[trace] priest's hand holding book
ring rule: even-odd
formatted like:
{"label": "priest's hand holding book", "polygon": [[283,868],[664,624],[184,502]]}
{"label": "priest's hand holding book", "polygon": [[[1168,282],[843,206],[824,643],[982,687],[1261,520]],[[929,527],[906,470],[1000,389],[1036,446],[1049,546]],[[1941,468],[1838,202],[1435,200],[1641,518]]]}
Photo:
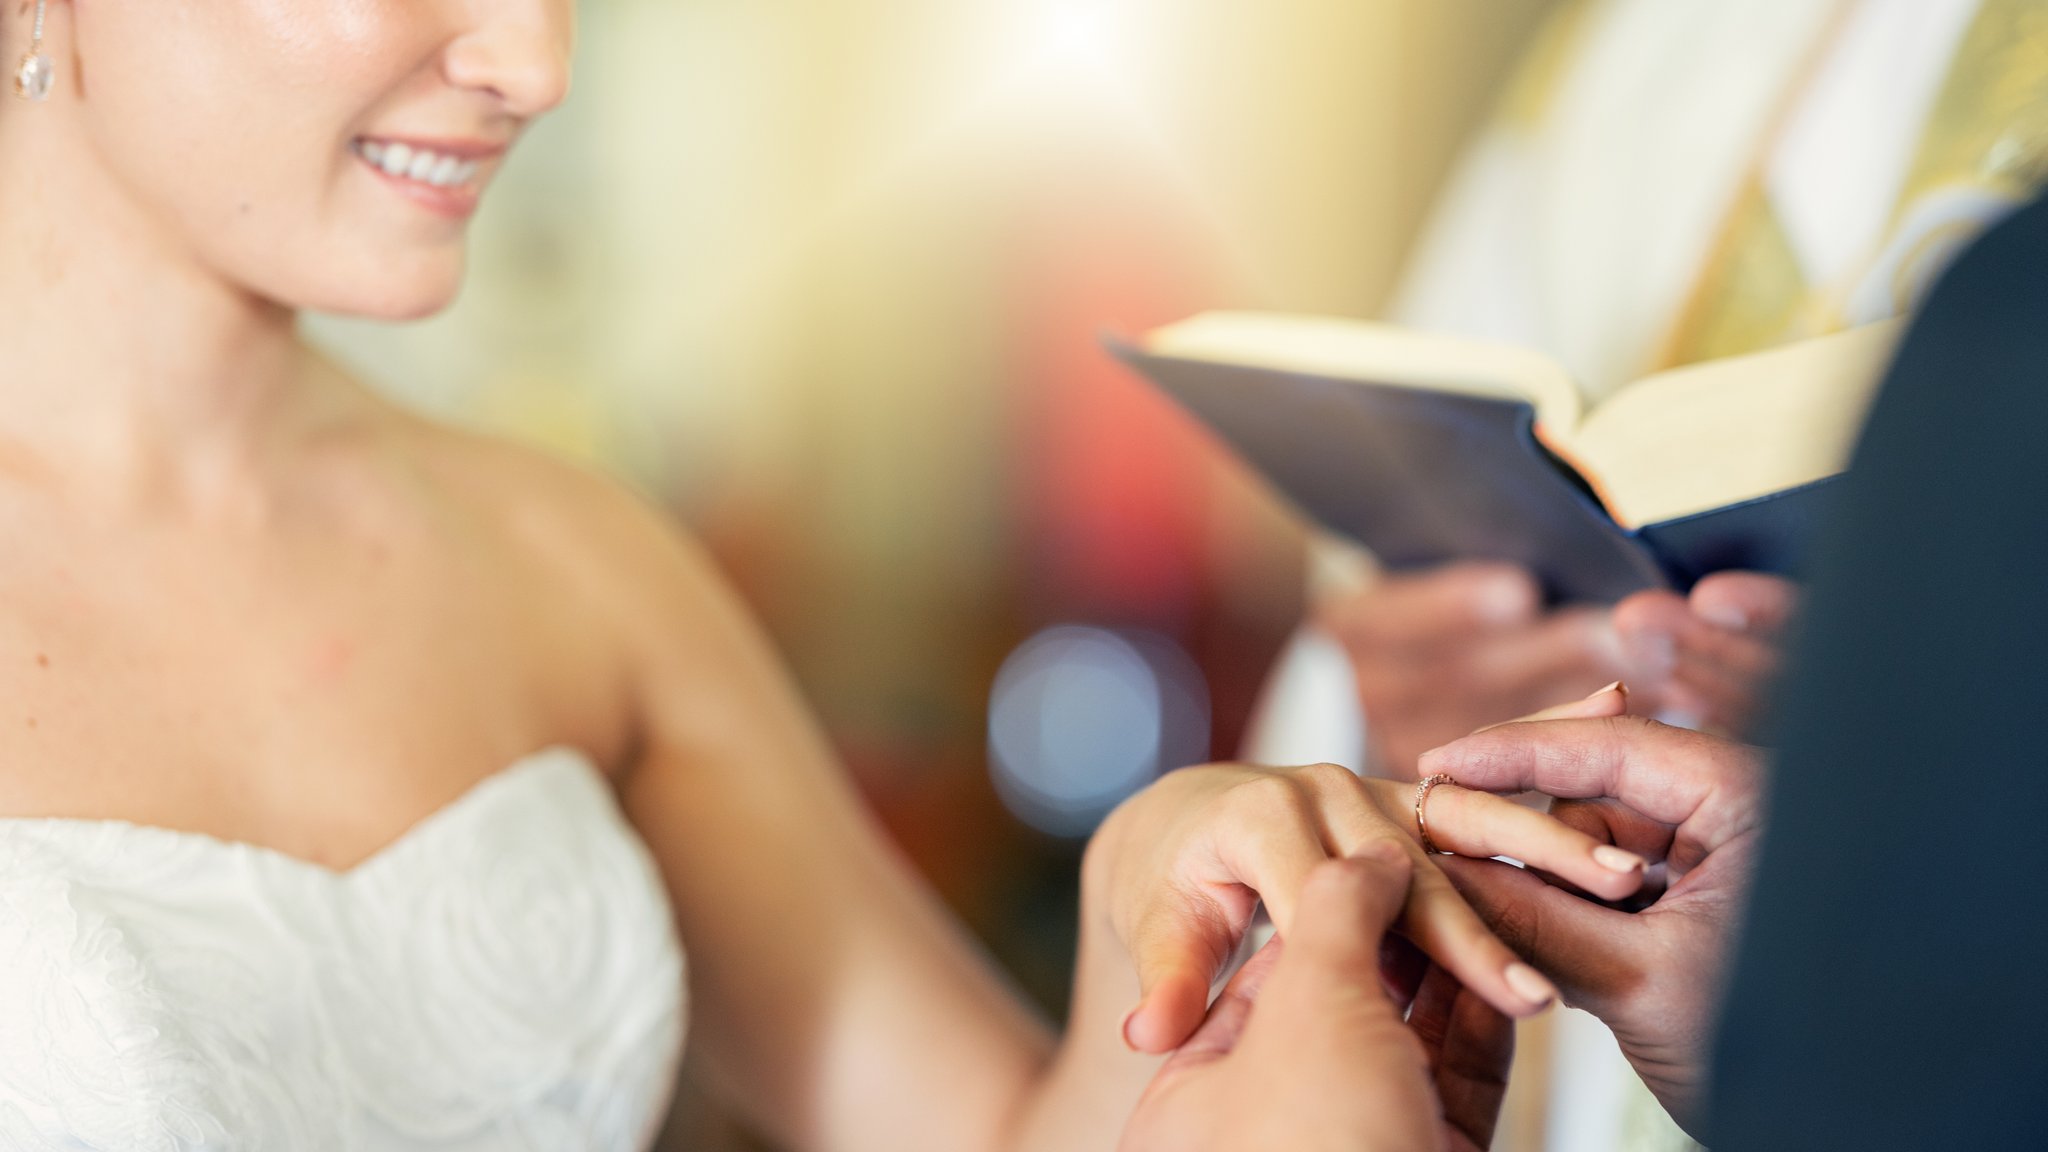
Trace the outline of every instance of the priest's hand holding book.
{"label": "priest's hand holding book", "polygon": [[1361,322],[1302,316],[1208,313],[1111,348],[1175,399],[1324,530],[1366,546],[1386,573],[1368,590],[1323,608],[1318,617],[1347,647],[1381,771],[1409,776],[1422,749],[1625,675],[1645,708],[1722,731],[1744,732],[1776,662],[1775,642],[1796,597],[1791,579],[1842,470],[1899,327],[1891,320],[1746,355],[1665,370],[1625,385],[1594,405],[1563,365],[1533,350]]}
{"label": "priest's hand holding book", "polygon": [[1616,678],[1628,682],[1639,713],[1664,715],[1719,734],[1748,737],[1779,662],[1779,644],[1797,600],[1796,583],[1763,573],[1725,572],[1704,577],[1686,596],[1666,589],[1635,593],[1615,607],[1545,608],[1536,578],[1521,568],[1497,563],[1464,563],[1426,571],[1386,574],[1365,590],[1330,599],[1316,612],[1319,626],[1343,645],[1352,668],[1377,770],[1412,779],[1420,753],[1507,717],[1526,715]]}
{"label": "priest's hand holding book", "polygon": [[1765,698],[1779,668],[1782,641],[1799,598],[1799,586],[1784,578],[1761,573],[1723,572],[1705,577],[1683,596],[1671,591],[1648,591],[1626,598],[1613,612],[1613,626],[1621,642],[1630,686],[1643,685],[1658,714],[1710,732],[1742,739],[1754,739]]}
{"label": "priest's hand holding book", "polygon": [[1596,686],[1632,676],[1607,610],[1588,606],[1548,611],[1536,578],[1516,566],[1494,563],[1463,563],[1426,571],[1384,574],[1365,590],[1329,599],[1317,611],[1317,624],[1343,646],[1353,671],[1376,774],[1413,779],[1419,754],[1492,723],[1533,712],[1559,701],[1579,698]]}

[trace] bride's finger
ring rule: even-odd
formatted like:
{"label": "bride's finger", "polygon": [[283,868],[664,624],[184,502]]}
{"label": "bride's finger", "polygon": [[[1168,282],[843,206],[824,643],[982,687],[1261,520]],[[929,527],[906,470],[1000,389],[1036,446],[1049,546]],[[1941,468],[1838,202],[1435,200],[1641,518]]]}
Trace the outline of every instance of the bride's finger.
{"label": "bride's finger", "polygon": [[1207,849],[1184,858],[1168,885],[1154,896],[1127,943],[1140,981],[1140,1000],[1124,1024],[1125,1044],[1140,1052],[1161,1053],[1181,1045],[1200,1023],[1207,1008],[1209,987],[1233,954],[1250,919],[1253,901],[1262,901],[1281,935],[1291,931],[1297,900],[1310,872],[1330,857],[1315,810],[1314,782],[1346,771],[1333,766],[1264,775],[1233,788],[1225,799]]}
{"label": "bride's finger", "polygon": [[1379,842],[1397,844],[1414,862],[1400,931],[1429,957],[1502,1012],[1519,1017],[1542,1010],[1556,995],[1550,983],[1513,953],[1484,924],[1421,849],[1412,820],[1404,827],[1370,800],[1365,783],[1354,781],[1354,787],[1327,795],[1320,806],[1331,849],[1337,855],[1352,856]]}
{"label": "bride's finger", "polygon": [[[1555,986],[1502,943],[1433,863],[1418,863],[1414,871],[1407,904],[1400,922],[1401,931],[1458,981],[1500,1011],[1514,1017],[1532,1016],[1557,998]],[[1419,847],[1410,845],[1412,851],[1421,856]]]}
{"label": "bride's finger", "polygon": [[1423,803],[1431,841],[1441,851],[1474,858],[1506,856],[1564,879],[1604,900],[1620,900],[1637,892],[1643,882],[1648,861],[1641,856],[1570,825],[1549,814],[1533,810],[1496,795],[1470,790],[1448,782],[1430,788]]}

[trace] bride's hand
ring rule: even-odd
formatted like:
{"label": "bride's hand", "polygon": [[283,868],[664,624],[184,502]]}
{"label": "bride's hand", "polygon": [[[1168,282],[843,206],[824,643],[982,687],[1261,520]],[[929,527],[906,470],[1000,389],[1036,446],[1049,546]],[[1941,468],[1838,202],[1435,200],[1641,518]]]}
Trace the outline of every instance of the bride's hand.
{"label": "bride's hand", "polygon": [[[1421,848],[1414,812],[1415,784],[1363,779],[1331,764],[1286,770],[1220,763],[1172,772],[1121,806],[1098,830],[1084,861],[1084,914],[1105,918],[1107,930],[1122,943],[1137,974],[1141,997],[1124,1024],[1124,1041],[1141,1052],[1166,1052],[1180,1045],[1204,1019],[1211,985],[1236,951],[1262,900],[1283,939],[1293,929],[1297,899],[1308,874],[1323,860],[1352,856],[1376,841],[1396,844],[1414,864],[1396,929],[1476,994],[1509,1016],[1529,1016],[1555,999],[1554,987],[1495,937]],[[1474,857],[1511,856],[1610,901],[1632,895],[1643,882],[1644,861],[1539,812],[1486,793],[1444,786],[1431,791],[1426,811],[1431,839],[1443,851]],[[1622,691],[1608,689],[1543,715],[1560,718],[1620,715],[1627,707]]]}

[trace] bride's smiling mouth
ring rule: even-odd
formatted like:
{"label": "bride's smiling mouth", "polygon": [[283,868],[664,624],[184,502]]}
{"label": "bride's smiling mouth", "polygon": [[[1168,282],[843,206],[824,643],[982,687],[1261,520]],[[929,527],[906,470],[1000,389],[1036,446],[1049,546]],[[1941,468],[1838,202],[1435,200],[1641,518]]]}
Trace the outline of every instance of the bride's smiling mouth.
{"label": "bride's smiling mouth", "polygon": [[423,208],[440,215],[460,220],[475,213],[488,169],[507,150],[505,145],[475,141],[410,139],[363,136],[351,141],[350,150],[376,176]]}

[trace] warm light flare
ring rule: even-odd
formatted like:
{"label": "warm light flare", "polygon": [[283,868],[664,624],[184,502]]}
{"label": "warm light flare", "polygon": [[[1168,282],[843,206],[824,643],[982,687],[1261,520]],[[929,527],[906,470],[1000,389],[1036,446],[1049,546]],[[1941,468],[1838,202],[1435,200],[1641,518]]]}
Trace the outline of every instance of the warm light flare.
{"label": "warm light flare", "polygon": [[1033,13],[1039,24],[1036,38],[1039,57],[1044,64],[1064,68],[1105,66],[1114,62],[1121,32],[1121,11],[1111,0],[1060,0],[1042,4]]}

